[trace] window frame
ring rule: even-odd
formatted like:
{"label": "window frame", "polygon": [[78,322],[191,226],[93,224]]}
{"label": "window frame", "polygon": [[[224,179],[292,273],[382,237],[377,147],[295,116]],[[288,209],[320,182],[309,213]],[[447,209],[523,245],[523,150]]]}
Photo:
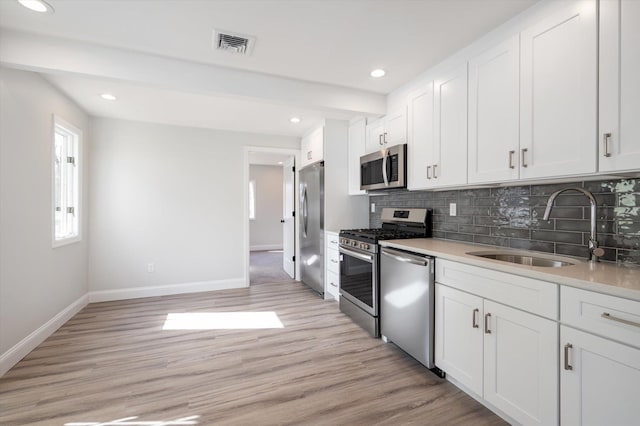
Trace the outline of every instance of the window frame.
{"label": "window frame", "polygon": [[[82,207],[83,203],[83,175],[82,171],[83,167],[83,135],[80,129],[58,116],[54,114],[52,118],[51,147],[51,155],[50,159],[51,173],[51,234],[52,248],[55,248],[79,242],[82,240],[83,211]],[[59,127],[66,133],[72,136],[74,140],[75,148],[74,162],[75,166],[75,178],[77,181],[75,192],[74,214],[76,221],[77,232],[72,235],[58,239],[56,237],[56,169],[55,165],[56,157],[56,135],[58,132]]]}

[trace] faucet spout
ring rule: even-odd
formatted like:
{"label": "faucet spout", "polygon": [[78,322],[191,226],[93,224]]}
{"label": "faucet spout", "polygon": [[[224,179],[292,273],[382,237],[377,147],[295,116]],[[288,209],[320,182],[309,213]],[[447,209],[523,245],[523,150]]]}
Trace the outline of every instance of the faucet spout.
{"label": "faucet spout", "polygon": [[551,212],[557,197],[564,192],[573,190],[581,193],[588,198],[590,205],[590,236],[588,244],[589,252],[589,261],[594,262],[598,262],[600,257],[604,254],[604,250],[600,248],[597,239],[597,203],[595,197],[591,192],[582,188],[574,187],[572,188],[566,188],[555,192],[551,194],[548,200],[544,215],[543,216],[543,220],[549,220]]}

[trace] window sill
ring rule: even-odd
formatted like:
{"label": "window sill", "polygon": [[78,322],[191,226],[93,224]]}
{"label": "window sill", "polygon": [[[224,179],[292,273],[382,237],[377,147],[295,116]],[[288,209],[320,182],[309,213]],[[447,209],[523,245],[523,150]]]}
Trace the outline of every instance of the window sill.
{"label": "window sill", "polygon": [[70,237],[58,240],[54,240],[52,243],[52,248],[56,248],[76,243],[80,242],[82,240],[81,236],[77,235],[79,236]]}

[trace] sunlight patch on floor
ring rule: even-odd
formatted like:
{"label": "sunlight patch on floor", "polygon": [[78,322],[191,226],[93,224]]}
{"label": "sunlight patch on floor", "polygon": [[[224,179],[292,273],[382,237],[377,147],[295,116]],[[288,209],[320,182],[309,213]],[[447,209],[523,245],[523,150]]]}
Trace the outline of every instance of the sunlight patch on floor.
{"label": "sunlight patch on floor", "polygon": [[167,426],[190,425],[198,424],[199,423],[195,420],[201,416],[197,415],[171,420],[145,421],[137,420],[139,416],[128,417],[106,422],[77,422],[65,423],[65,426]]}
{"label": "sunlight patch on floor", "polygon": [[198,313],[169,313],[164,323],[163,330],[194,330],[239,329],[268,329],[285,328],[275,312],[206,312]]}

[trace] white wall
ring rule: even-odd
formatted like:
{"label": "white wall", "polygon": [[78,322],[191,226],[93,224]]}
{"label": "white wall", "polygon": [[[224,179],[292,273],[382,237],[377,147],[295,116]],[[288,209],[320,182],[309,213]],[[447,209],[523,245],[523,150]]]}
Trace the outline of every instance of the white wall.
{"label": "white wall", "polygon": [[283,217],[283,166],[250,165],[250,180],[256,181],[256,218],[250,221],[250,246],[251,250],[264,250],[281,249],[283,244],[283,232],[282,225],[280,221]]}
{"label": "white wall", "polygon": [[37,74],[0,67],[0,375],[36,345],[47,335],[42,327],[60,313],[75,303],[78,310],[82,305],[87,292],[87,260],[88,244],[86,231],[82,241],[52,249],[51,198],[52,186],[51,175],[52,115],[55,114],[82,130],[84,137],[84,202],[83,231],[87,230],[87,154],[90,150],[88,118],[84,112]]}
{"label": "white wall", "polygon": [[[119,120],[97,118],[92,120],[93,137],[90,161],[92,165],[89,279],[92,301],[189,291],[246,286],[244,281],[243,164],[244,146],[266,146],[299,149],[299,138],[242,133],[130,122]],[[154,263],[154,273],[147,272],[148,263]]]}

